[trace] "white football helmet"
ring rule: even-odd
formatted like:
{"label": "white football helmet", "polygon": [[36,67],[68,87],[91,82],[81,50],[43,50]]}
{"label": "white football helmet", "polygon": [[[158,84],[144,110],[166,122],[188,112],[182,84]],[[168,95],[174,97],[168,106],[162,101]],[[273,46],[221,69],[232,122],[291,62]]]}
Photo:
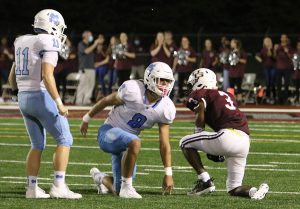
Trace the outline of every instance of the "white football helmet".
{"label": "white football helmet", "polygon": [[206,68],[201,68],[193,71],[189,77],[187,83],[189,87],[192,91],[202,89],[215,89],[219,88],[217,86],[216,74],[211,70]]}
{"label": "white football helmet", "polygon": [[44,9],[39,12],[35,15],[33,27],[34,27],[35,31],[41,29],[45,31],[49,34],[51,34],[57,37],[61,40],[62,46],[66,40],[66,34],[65,36],[64,31],[67,27],[65,24],[64,19],[60,13],[58,11],[50,9]]}
{"label": "white football helmet", "polygon": [[[173,88],[175,79],[174,78],[172,69],[166,63],[160,62],[154,62],[147,67],[144,74],[144,85],[145,83],[147,89],[153,92],[160,97],[167,96],[171,93],[172,89]],[[167,81],[169,82],[165,85],[161,85],[161,79],[169,80]]]}

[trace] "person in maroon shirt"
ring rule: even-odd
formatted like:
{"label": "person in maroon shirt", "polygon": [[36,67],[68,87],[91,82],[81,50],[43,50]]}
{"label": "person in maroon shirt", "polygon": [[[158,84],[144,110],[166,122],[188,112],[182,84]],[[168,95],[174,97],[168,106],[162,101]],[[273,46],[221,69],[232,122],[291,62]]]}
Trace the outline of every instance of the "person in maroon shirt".
{"label": "person in maroon shirt", "polygon": [[114,65],[117,72],[118,82],[118,86],[121,86],[123,82],[130,79],[130,75],[133,62],[133,58],[134,60],[136,56],[135,54],[135,50],[132,44],[128,43],[128,37],[126,33],[122,32],[120,35],[120,43],[125,49],[124,54],[125,55],[121,57],[117,57],[117,58]]}
{"label": "person in maroon shirt", "polygon": [[[282,34],[280,39],[281,41],[282,42],[278,45],[277,43],[274,47],[276,60],[277,78],[277,96],[278,102],[279,104],[283,104],[288,102],[289,91],[289,87],[291,75],[293,68],[292,62],[291,57],[292,59],[293,50],[289,43],[289,40],[286,34]],[[284,91],[282,91],[282,82],[284,82]]]}
{"label": "person in maroon shirt", "polygon": [[151,45],[150,49],[151,59],[152,62],[156,62],[158,61],[163,62],[167,64],[168,63],[171,68],[173,63],[170,65],[169,61],[171,56],[172,56],[171,52],[166,43],[165,40],[163,32],[158,32],[156,35],[156,37],[155,42]]}
{"label": "person in maroon shirt", "polygon": [[116,83],[117,79],[117,74],[114,65],[115,61],[115,57],[114,52],[113,52],[116,45],[119,44],[119,39],[115,36],[114,35],[110,37],[109,46],[108,44],[107,54],[109,57],[108,67],[109,69],[109,81],[108,94],[111,94],[112,92],[112,86]]}
{"label": "person in maroon shirt", "polygon": [[77,51],[75,47],[73,46],[72,41],[68,38],[67,38],[65,43],[68,48],[69,54],[68,56],[63,58],[60,55],[56,68],[55,66],[54,75],[57,89],[60,90],[60,86],[62,86],[62,98],[64,102],[66,102],[65,100],[67,80],[66,79],[69,73],[76,72],[78,71],[78,66]]}
{"label": "person in maroon shirt", "polygon": [[[250,186],[242,185],[246,164],[247,156],[249,152],[250,143],[248,123],[244,114],[238,109],[236,100],[232,94],[217,90],[217,85],[216,74],[210,70],[205,68],[201,68],[194,71],[190,76],[188,82],[188,86],[190,93],[186,101],[186,106],[195,113],[195,133],[190,135],[185,136],[181,139],[179,144],[186,159],[195,170],[198,176],[198,180],[194,188],[187,194],[192,195],[201,195],[201,194],[215,191],[215,187],[212,179],[204,167],[199,154],[198,150],[202,151],[207,154],[208,158],[216,162],[223,162],[226,157],[227,175],[227,179],[226,183],[227,191],[230,195],[237,196],[246,197],[254,199],[263,199],[269,188],[267,184],[263,183],[257,188]],[[204,131],[205,123],[212,128],[213,132]]]}
{"label": "person in maroon shirt", "polygon": [[208,68],[214,71],[215,73],[217,67],[218,59],[217,54],[213,48],[212,41],[210,39],[206,39],[204,43],[204,48],[201,54],[200,64],[200,68]]}
{"label": "person in maroon shirt", "polygon": [[183,36],[181,39],[181,45],[179,49],[178,48],[178,52],[183,51],[185,51],[187,57],[183,60],[176,56],[174,60],[173,67],[175,73],[178,73],[178,93],[179,101],[183,101],[184,93],[184,85],[186,82],[190,73],[193,71],[194,64],[196,63],[196,54],[194,50],[190,45],[190,44],[189,40],[187,36]]}
{"label": "person in maroon shirt", "polygon": [[242,100],[242,83],[245,71],[245,69],[247,61],[247,54],[242,48],[242,44],[240,40],[233,38],[230,43],[231,49],[231,54],[235,53],[236,54],[238,58],[238,62],[236,63],[230,63],[229,74],[230,88],[235,88],[236,85],[237,100],[239,104]]}
{"label": "person in maroon shirt", "polygon": [[177,49],[177,46],[173,39],[173,35],[171,31],[165,31],[164,34],[164,39],[167,47],[171,54],[170,58],[169,56],[166,63],[171,67],[172,67],[174,60],[174,51],[178,50]]}
{"label": "person in maroon shirt", "polygon": [[227,90],[229,87],[229,70],[230,66],[228,62],[228,56],[230,52],[230,41],[226,38],[228,37],[223,36],[222,38],[221,36],[221,45],[219,48],[219,60],[218,58],[219,64],[220,64],[223,71],[223,80],[222,87],[223,91],[227,91]]}
{"label": "person in maroon shirt", "polygon": [[[295,105],[299,106],[300,104],[299,96],[300,80],[300,63],[298,60],[297,65],[298,66],[294,66],[294,69],[293,76],[292,76],[295,87]],[[295,54],[297,54],[300,58],[300,41],[299,39],[296,46],[296,50]]]}
{"label": "person in maroon shirt", "polygon": [[[8,40],[5,36],[1,38],[0,53],[0,89],[2,92],[2,84],[6,84],[8,80],[9,71],[13,61],[14,57],[13,50],[12,48],[8,46]],[[3,91],[0,95],[4,94]],[[3,99],[1,98],[0,98],[1,101]]]}
{"label": "person in maroon shirt", "polygon": [[274,56],[274,52],[272,40],[270,37],[265,37],[263,41],[263,47],[261,50],[255,57],[260,63],[262,63],[264,71],[266,86],[266,102],[269,103],[274,104],[276,96],[276,87],[275,89],[276,83],[276,72],[277,72],[275,67],[276,61]]}

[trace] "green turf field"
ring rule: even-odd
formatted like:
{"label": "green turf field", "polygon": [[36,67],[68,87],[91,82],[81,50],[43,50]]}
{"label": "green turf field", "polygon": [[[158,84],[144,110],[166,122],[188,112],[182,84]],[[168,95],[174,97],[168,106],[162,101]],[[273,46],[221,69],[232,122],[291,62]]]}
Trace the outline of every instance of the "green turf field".
{"label": "green turf field", "polygon": [[[195,197],[187,196],[186,192],[191,189],[196,178],[195,173],[188,165],[178,147],[178,143],[181,137],[192,132],[194,124],[190,121],[175,121],[171,130],[171,142],[173,150],[173,168],[175,187],[172,196],[162,196],[160,188],[164,172],[158,148],[158,127],[144,131],[141,136],[142,140],[142,148],[138,160],[138,173],[134,185],[143,198],[139,200],[128,200],[108,195],[98,195],[93,185],[92,179],[89,175],[89,171],[94,165],[103,171],[110,173],[110,156],[99,150],[96,140],[97,130],[101,120],[94,120],[90,125],[88,138],[81,137],[79,133],[79,120],[70,119],[71,128],[74,138],[74,146],[71,151],[70,162],[67,173],[67,182],[72,190],[82,193],[83,197],[81,200],[58,200],[54,199],[42,200],[31,200],[25,199],[25,160],[29,147],[28,137],[22,119],[0,119],[0,208],[10,209],[15,208],[95,208],[175,208],[261,208],[300,208],[300,123],[288,122],[250,122],[252,141],[244,183],[257,186],[264,181],[270,185],[270,192],[265,200],[259,201],[234,197],[230,197],[225,191],[226,170],[224,164],[209,162],[203,154],[203,161],[214,180],[217,189],[216,193]],[[39,185],[48,192],[52,179],[52,166],[51,161],[54,145],[52,138],[49,135],[47,148],[44,152],[40,174]]]}

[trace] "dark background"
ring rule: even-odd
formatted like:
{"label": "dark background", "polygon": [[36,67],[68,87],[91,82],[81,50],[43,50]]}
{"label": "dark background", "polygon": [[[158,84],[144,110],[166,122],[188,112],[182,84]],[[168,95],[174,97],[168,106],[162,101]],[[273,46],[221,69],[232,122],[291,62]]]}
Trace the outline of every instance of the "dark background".
{"label": "dark background", "polygon": [[156,32],[160,31],[169,30],[173,32],[175,42],[179,45],[180,38],[184,34],[188,35],[191,41],[193,48],[199,53],[203,46],[204,38],[211,38],[216,48],[218,48],[221,36],[225,35],[229,38],[237,38],[241,39],[244,48],[248,53],[249,57],[247,67],[248,72],[257,70],[258,64],[254,59],[254,54],[261,49],[264,36],[268,35],[272,38],[274,43],[279,43],[280,34],[285,33],[290,37],[292,46],[295,47],[300,31],[300,1],[276,0],[255,0],[249,1],[239,0],[168,0],[164,1],[160,0],[131,0],[133,1],[103,0],[98,1],[90,0],[24,0],[20,1],[14,0],[5,0],[0,2],[0,12],[1,16],[0,27],[0,35],[7,35],[12,43],[16,35],[28,33],[32,33],[32,24],[36,13],[42,9],[51,8],[60,12],[63,16],[68,27],[65,32],[73,41],[76,45],[80,40],[82,31],[88,29],[92,31],[95,36],[99,33],[104,33],[108,40],[110,36],[124,31],[128,34],[131,40],[137,35],[141,40],[146,52],[149,52],[150,44],[154,41]]}
{"label": "dark background", "polygon": [[167,29],[177,33],[196,33],[200,30],[206,33],[280,33],[299,33],[300,27],[299,15],[300,1],[276,0],[259,0],[245,1],[241,0],[237,1],[231,0],[187,0],[183,1],[179,0],[169,0],[165,1],[159,0],[134,0],[130,1],[106,0],[99,1],[87,0],[75,1],[77,0],[24,0],[20,1],[14,0],[5,0],[1,2],[0,13],[2,18],[1,23],[1,34],[6,33],[19,33],[30,32],[30,25],[32,24],[34,15],[41,9],[50,8],[55,9],[62,13],[69,28],[68,33],[81,33],[83,29],[90,28],[96,32],[115,33],[123,31],[135,33],[154,33],[158,31]]}

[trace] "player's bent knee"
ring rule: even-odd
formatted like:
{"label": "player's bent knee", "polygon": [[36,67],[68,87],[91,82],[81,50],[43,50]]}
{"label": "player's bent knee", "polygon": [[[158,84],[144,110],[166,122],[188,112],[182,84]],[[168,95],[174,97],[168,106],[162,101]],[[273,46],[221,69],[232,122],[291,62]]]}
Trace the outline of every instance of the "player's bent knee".
{"label": "player's bent knee", "polygon": [[57,140],[57,144],[59,145],[62,145],[67,147],[71,147],[73,144],[73,138],[69,138],[67,139],[63,139]]}
{"label": "player's bent knee", "polygon": [[185,136],[179,141],[179,146],[180,148],[184,148],[185,147],[185,143],[184,143],[188,138],[189,137]]}
{"label": "player's bent knee", "polygon": [[31,145],[32,149],[34,149],[42,151],[45,149],[45,144],[43,143],[32,143],[32,147]]}
{"label": "player's bent knee", "polygon": [[136,139],[132,140],[129,144],[129,147],[134,149],[138,149],[139,150],[141,146],[141,144],[140,139]]}

